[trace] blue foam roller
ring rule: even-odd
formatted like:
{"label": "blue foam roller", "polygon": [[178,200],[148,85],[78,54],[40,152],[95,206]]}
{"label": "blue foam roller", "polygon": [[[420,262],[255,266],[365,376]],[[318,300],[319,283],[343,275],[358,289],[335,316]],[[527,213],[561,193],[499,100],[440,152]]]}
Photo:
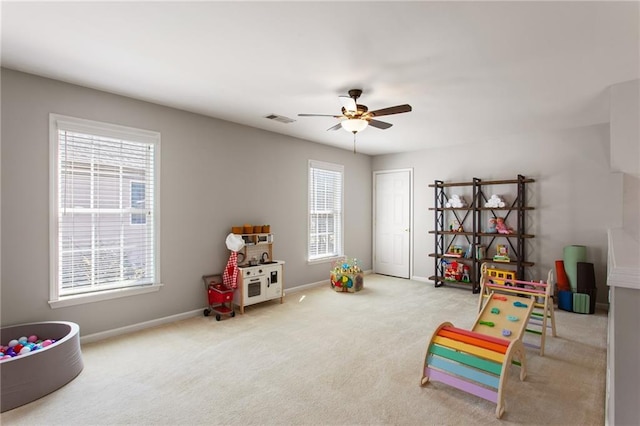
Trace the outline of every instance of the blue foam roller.
{"label": "blue foam roller", "polygon": [[558,291],[558,309],[564,310],[566,311],[573,312],[573,292],[569,291]]}

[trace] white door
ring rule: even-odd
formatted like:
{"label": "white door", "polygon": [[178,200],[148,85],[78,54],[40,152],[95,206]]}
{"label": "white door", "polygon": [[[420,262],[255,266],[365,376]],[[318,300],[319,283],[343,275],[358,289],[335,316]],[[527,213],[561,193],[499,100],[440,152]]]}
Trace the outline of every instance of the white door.
{"label": "white door", "polygon": [[390,171],[374,172],[374,269],[376,273],[404,278],[410,278],[411,191],[412,177],[412,170],[396,170]]}

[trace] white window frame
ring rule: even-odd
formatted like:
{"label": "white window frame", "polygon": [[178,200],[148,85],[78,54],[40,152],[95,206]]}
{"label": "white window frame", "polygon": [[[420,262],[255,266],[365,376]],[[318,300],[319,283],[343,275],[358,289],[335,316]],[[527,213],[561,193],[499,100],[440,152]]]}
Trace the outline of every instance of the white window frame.
{"label": "white window frame", "polygon": [[[308,263],[322,263],[331,262],[344,257],[344,180],[345,178],[343,165],[314,160],[309,160],[308,165],[308,212],[307,216],[308,222],[308,230],[307,259]],[[336,236],[337,240],[336,245],[336,253],[328,254],[317,256],[312,256],[311,252],[312,234],[312,201],[314,188],[312,186],[311,175],[312,177],[312,169],[319,169],[339,173],[341,177],[339,200],[339,213],[340,217],[339,224],[339,229]]]}
{"label": "white window frame", "polygon": [[[160,156],[161,136],[159,132],[139,129],[113,124],[94,121],[51,113],[49,117],[50,161],[50,210],[49,214],[50,220],[50,296],[49,305],[53,308],[58,308],[148,293],[157,291],[161,288],[160,265]],[[59,171],[59,146],[58,133],[59,129],[99,136],[150,144],[154,146],[154,160],[153,171],[154,175],[153,192],[153,236],[154,276],[153,283],[142,285],[135,285],[70,295],[61,295],[58,281],[59,275],[59,195],[58,191]]]}

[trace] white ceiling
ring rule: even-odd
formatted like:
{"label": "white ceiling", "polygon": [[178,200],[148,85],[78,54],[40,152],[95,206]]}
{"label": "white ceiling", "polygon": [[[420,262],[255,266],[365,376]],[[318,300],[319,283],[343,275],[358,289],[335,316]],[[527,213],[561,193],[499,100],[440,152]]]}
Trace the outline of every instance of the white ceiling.
{"label": "white ceiling", "polygon": [[[407,103],[413,106],[413,112],[380,118],[394,125],[388,130],[369,128],[357,136],[358,151],[374,155],[489,140],[510,134],[574,127],[608,121],[607,86],[639,77],[639,2],[296,2],[25,2],[2,2],[2,66],[111,92],[350,150],[354,137],[343,130],[326,132],[337,120],[330,117],[297,117],[298,113],[338,114],[341,106],[338,97],[352,88],[364,89],[359,101],[371,110]],[[293,124],[284,124],[263,118],[272,113],[296,119]]]}

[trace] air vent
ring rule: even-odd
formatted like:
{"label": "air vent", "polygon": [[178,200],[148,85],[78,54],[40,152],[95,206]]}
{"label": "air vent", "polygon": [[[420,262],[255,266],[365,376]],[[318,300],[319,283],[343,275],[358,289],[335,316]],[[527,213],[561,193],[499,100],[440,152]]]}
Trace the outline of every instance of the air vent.
{"label": "air vent", "polygon": [[283,116],[275,114],[272,114],[265,116],[265,118],[276,121],[286,124],[288,124],[296,121],[296,120]]}

